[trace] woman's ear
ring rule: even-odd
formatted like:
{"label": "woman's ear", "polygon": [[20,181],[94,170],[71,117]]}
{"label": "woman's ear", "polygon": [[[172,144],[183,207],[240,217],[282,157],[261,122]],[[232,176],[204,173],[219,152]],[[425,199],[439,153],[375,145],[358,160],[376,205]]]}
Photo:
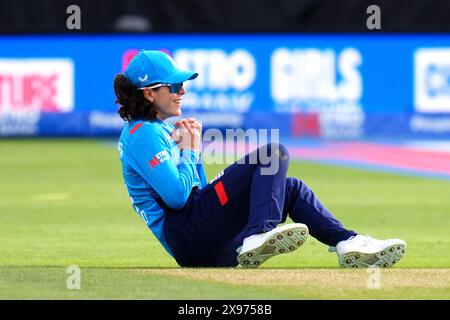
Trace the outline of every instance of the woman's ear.
{"label": "woman's ear", "polygon": [[143,92],[144,96],[148,101],[152,102],[154,101],[154,97],[153,92],[151,89],[146,88]]}

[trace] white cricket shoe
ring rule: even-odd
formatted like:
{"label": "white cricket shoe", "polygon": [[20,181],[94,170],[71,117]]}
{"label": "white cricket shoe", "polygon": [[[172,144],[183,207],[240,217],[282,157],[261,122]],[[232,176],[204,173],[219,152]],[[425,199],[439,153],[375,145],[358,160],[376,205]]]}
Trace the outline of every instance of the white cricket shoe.
{"label": "white cricket shoe", "polygon": [[366,268],[372,266],[384,268],[389,267],[393,265],[400,260],[406,251],[406,242],[400,239],[394,239],[380,240],[374,239],[369,236],[364,236],[359,234],[344,241],[339,242],[336,246],[336,250],[338,257],[340,266],[346,268],[352,267],[355,268]]}
{"label": "white cricket shoe", "polygon": [[245,268],[255,268],[259,266],[268,259],[279,254],[291,252],[303,245],[308,235],[309,231],[306,225],[298,223],[294,223],[277,227],[270,231],[265,233],[252,235],[244,239],[242,248],[237,258],[239,263]]}

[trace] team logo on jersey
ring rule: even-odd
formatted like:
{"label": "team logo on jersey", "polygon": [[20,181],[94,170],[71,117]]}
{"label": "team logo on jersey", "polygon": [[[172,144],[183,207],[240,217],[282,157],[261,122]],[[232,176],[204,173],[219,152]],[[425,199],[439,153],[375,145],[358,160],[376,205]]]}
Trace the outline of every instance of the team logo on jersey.
{"label": "team logo on jersey", "polygon": [[151,168],[153,169],[158,165],[169,159],[169,155],[167,151],[165,150],[163,150],[155,155],[153,158],[148,161]]}

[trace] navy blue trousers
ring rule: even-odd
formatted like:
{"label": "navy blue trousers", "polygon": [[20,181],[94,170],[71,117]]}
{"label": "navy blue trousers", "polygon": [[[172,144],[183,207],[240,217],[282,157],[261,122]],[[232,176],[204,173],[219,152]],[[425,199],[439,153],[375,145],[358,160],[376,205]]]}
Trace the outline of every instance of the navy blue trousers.
{"label": "navy blue trousers", "polygon": [[[225,169],[222,176],[202,189],[194,190],[183,208],[178,210],[167,209],[165,223],[165,236],[178,264],[187,267],[232,267],[238,265],[236,249],[241,246],[244,238],[254,234],[270,231],[289,216],[294,222],[307,224],[311,235],[323,243],[332,246],[356,234],[355,232],[345,229],[339,221],[326,209],[308,186],[302,181],[296,178],[286,177],[289,163],[288,150],[281,144],[269,144],[256,150]],[[272,165],[272,161],[278,161],[278,170],[272,174],[261,174]]]}

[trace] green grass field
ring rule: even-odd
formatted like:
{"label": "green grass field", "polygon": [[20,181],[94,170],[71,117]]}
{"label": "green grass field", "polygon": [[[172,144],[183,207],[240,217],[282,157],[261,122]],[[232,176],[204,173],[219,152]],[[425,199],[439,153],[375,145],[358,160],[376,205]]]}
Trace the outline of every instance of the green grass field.
{"label": "green grass field", "polygon": [[[381,271],[381,289],[371,289],[366,285],[370,274],[365,270],[338,270],[336,254],[327,252],[327,247],[310,237],[304,246],[295,252],[273,258],[257,270],[231,269],[181,269],[166,253],[138,216],[132,209],[123,184],[117,152],[109,141],[65,140],[0,140],[0,299],[450,299],[450,181],[387,174],[292,161],[288,175],[298,177],[307,182],[326,205],[348,228],[379,238],[396,237],[405,239],[408,245],[408,252],[395,268]],[[66,268],[74,264],[81,268],[81,290],[69,290],[66,286],[67,277]],[[208,178],[213,177],[223,166],[208,166],[207,170]]]}

